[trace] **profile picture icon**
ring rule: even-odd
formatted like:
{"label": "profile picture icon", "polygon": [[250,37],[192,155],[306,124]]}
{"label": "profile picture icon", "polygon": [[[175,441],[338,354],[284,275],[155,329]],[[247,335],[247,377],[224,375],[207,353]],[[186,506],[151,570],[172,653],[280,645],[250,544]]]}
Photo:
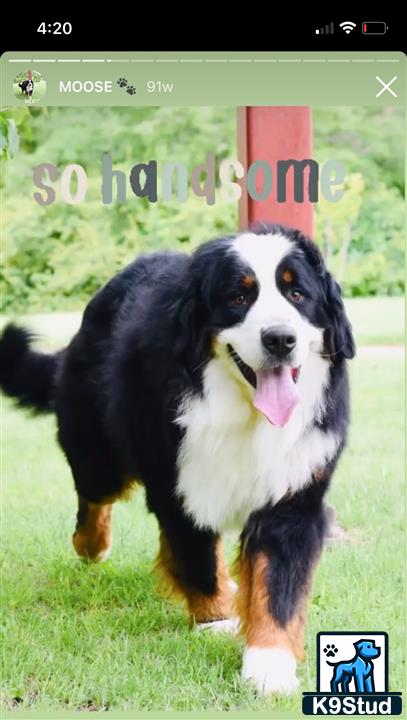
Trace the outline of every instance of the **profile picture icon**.
{"label": "profile picture icon", "polygon": [[37,71],[29,69],[18,74],[13,82],[13,90],[16,98],[28,105],[36,104],[42,99],[46,92],[47,86],[46,82],[42,75]]}

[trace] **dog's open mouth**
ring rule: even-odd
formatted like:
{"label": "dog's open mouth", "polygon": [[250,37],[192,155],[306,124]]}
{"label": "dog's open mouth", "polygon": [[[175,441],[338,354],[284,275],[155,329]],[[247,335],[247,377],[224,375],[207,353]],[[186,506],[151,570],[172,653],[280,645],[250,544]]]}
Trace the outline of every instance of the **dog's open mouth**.
{"label": "dog's open mouth", "polygon": [[254,396],[253,403],[256,408],[265,415],[272,424],[278,427],[283,427],[289,420],[299,400],[299,396],[296,385],[300,372],[300,367],[292,368],[286,365],[280,365],[270,369],[255,371],[245,363],[232,346],[228,345],[228,352],[244,378],[256,391]]}

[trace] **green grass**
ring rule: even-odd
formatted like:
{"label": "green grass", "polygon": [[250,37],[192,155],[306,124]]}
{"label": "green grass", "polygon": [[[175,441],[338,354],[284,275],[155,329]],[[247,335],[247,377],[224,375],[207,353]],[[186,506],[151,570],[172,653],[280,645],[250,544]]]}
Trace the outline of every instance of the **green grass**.
{"label": "green grass", "polygon": [[403,344],[405,322],[404,317],[405,299],[401,297],[368,297],[364,298],[350,298],[345,301],[347,312],[351,320],[356,339],[358,345]]}
{"label": "green grass", "polygon": [[[3,569],[4,629],[3,707],[44,711],[104,709],[117,710],[259,710],[300,712],[300,693],[292,699],[260,699],[239,680],[242,641],[191,632],[181,608],[159,596],[151,566],[157,549],[157,521],[146,512],[141,490],[130,502],[117,504],[114,511],[114,543],[111,559],[104,565],[89,566],[76,559],[69,543],[77,507],[70,473],[54,440],[54,418],[29,419],[6,403],[4,408],[3,461],[3,542],[5,551]],[[402,458],[402,359],[394,355],[386,359],[366,356],[356,360],[352,366],[353,420],[349,446],[336,474],[330,496],[341,522],[354,539],[326,548],[317,572],[307,628],[307,660],[300,666],[301,690],[315,690],[315,634],[323,630],[386,630],[390,639],[390,690],[402,690],[405,657],[403,616],[404,598],[404,494]],[[232,538],[227,543],[229,559],[233,554]]]}

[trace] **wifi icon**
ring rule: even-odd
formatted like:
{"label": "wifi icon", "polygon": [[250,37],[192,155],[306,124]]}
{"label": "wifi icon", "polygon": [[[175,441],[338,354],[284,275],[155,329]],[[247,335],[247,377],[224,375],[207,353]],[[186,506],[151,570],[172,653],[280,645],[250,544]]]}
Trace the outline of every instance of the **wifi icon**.
{"label": "wifi icon", "polygon": [[346,34],[350,34],[355,27],[356,27],[356,23],[350,21],[347,21],[340,23],[340,28],[344,30]]}

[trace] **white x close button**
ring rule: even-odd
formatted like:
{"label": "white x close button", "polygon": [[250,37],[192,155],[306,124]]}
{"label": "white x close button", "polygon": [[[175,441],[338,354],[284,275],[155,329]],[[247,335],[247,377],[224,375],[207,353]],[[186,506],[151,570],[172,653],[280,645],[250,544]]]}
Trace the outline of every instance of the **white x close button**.
{"label": "white x close button", "polygon": [[388,82],[387,82],[383,80],[378,76],[376,76],[376,79],[380,84],[382,86],[380,90],[376,93],[376,98],[380,97],[386,91],[390,93],[393,97],[397,98],[398,96],[396,92],[390,87],[398,78],[397,74]]}

